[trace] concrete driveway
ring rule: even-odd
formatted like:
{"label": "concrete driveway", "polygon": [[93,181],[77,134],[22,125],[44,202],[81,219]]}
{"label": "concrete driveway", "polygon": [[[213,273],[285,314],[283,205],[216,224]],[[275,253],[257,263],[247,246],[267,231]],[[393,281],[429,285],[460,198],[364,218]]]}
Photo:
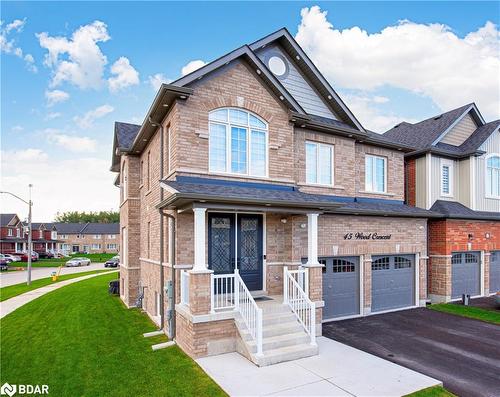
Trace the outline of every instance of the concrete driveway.
{"label": "concrete driveway", "polygon": [[379,396],[388,397],[405,395],[431,386],[440,385],[440,381],[395,364],[359,350],[321,336],[317,341],[319,348],[319,355],[259,368],[238,353],[232,353],[202,358],[196,360],[206,373],[210,376],[231,396],[348,396]]}
{"label": "concrete driveway", "polygon": [[[26,282],[27,276],[27,270],[21,271],[4,272],[0,273],[0,286],[4,287],[15,284]],[[97,270],[105,269],[103,263],[91,263],[91,265],[87,266],[67,268],[62,268],[60,275],[71,274],[90,271]],[[57,271],[57,267],[44,267],[42,268],[32,268],[32,280],[35,280],[43,278],[49,277],[53,271]]]}
{"label": "concrete driveway", "polygon": [[491,397],[500,395],[500,326],[431,310],[424,308],[415,309],[323,324],[323,335],[330,338],[412,369],[443,381],[445,388],[462,397],[472,396]]}

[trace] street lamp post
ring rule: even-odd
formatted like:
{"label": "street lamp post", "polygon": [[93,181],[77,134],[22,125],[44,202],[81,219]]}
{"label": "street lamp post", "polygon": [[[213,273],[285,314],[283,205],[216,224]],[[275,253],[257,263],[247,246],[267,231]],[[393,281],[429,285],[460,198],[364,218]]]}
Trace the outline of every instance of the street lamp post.
{"label": "street lamp post", "polygon": [[28,218],[28,264],[27,281],[27,285],[31,285],[31,279],[32,257],[32,209],[31,190],[33,185],[29,183],[29,202],[16,195],[10,192],[4,191],[0,191],[0,194],[7,194],[16,198],[25,203],[29,205]]}

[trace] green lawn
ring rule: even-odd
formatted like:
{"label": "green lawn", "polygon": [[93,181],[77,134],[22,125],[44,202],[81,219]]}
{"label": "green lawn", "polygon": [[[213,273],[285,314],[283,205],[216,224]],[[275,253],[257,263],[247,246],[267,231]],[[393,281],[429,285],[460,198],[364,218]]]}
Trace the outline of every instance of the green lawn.
{"label": "green lawn", "polygon": [[429,309],[461,316],[479,320],[495,324],[500,324],[500,312],[496,311],[488,310],[476,307],[459,305],[459,304],[444,303],[442,304],[435,304],[428,306]]}
{"label": "green lawn", "polygon": [[100,276],[73,284],[54,291],[27,304],[0,320],[1,332],[0,338],[2,370],[0,376],[0,384],[7,382],[14,384],[48,384],[50,396],[221,396],[225,395],[215,382],[204,373],[198,365],[175,346],[157,351],[151,351],[151,344],[158,342],[142,336],[144,332],[154,331],[155,327],[147,317],[139,311],[126,309],[118,297],[112,297],[107,292],[108,282],[117,276],[113,274]]}
{"label": "green lawn", "polygon": [[[105,262],[113,257],[118,254],[108,253],[102,253],[100,254],[75,254],[70,257],[60,258],[44,259],[40,259],[36,262],[32,262],[32,267],[57,267],[62,265],[66,262],[73,257],[83,257],[88,258],[94,263],[101,263]],[[9,265],[15,267],[27,267],[27,262],[14,262]]]}
{"label": "green lawn", "polygon": [[414,393],[408,395],[403,397],[455,397],[455,395],[440,386],[436,386],[428,388],[427,388]]}
{"label": "green lawn", "polygon": [[54,282],[52,281],[51,277],[44,278],[32,281],[30,287],[25,283],[16,284],[6,287],[0,288],[0,302],[13,297],[32,290],[62,281],[83,276],[91,274],[99,273],[109,271],[109,269],[104,270],[97,270],[85,272],[62,275],[58,278],[58,281]]}

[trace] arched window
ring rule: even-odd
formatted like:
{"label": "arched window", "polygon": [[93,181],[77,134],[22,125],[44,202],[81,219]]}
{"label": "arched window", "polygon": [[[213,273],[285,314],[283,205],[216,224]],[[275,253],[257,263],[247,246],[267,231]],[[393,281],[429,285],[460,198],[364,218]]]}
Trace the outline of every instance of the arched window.
{"label": "arched window", "polygon": [[235,108],[220,108],[209,113],[209,172],[219,172],[263,177],[267,176],[268,152],[268,125],[259,117],[247,111]]}
{"label": "arched window", "polygon": [[497,198],[500,197],[500,155],[495,154],[487,157],[486,162],[486,195],[488,196]]}

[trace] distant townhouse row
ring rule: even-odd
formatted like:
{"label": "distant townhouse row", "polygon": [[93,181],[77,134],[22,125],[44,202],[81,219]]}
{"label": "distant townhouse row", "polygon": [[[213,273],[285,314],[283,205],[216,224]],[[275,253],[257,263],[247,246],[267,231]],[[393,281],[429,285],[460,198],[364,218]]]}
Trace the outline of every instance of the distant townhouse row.
{"label": "distant townhouse row", "polygon": [[[98,253],[119,253],[119,223],[48,223],[32,223],[32,232],[33,250],[37,252],[59,252],[67,254],[79,252]],[[0,252],[5,253],[26,252],[28,244],[27,224],[22,222],[18,215],[14,214],[0,214]]]}

